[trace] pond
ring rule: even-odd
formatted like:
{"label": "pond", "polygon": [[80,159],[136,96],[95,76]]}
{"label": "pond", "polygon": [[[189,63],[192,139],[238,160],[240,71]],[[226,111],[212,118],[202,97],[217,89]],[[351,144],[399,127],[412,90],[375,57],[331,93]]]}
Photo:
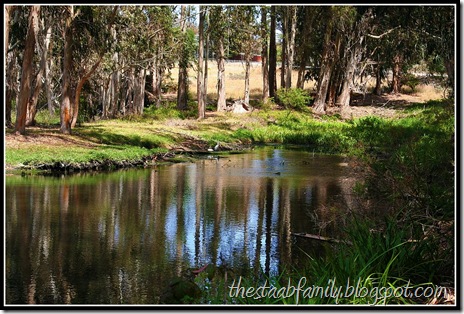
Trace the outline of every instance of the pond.
{"label": "pond", "polygon": [[275,275],[289,267],[301,266],[308,255],[321,254],[321,241],[297,238],[291,233],[302,232],[336,237],[339,232],[338,222],[353,202],[352,189],[354,180],[342,156],[320,155],[299,149],[264,147],[242,154],[211,156],[195,162],[156,166],[148,169],[134,169],[103,173],[87,173],[55,177],[35,176],[29,177],[7,176],[5,184],[6,304],[157,304],[172,279],[209,264],[229,267],[237,275],[246,273]]}

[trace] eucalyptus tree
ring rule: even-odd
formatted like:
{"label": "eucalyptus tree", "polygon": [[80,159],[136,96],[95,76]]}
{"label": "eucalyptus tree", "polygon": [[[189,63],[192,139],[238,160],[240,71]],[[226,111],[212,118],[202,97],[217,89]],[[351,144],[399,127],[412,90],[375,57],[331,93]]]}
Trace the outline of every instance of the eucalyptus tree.
{"label": "eucalyptus tree", "polygon": [[[347,119],[350,115],[350,107],[351,94],[354,89],[355,75],[363,75],[360,72],[359,67],[365,53],[365,40],[367,35],[370,30],[370,25],[372,21],[373,17],[372,9],[368,7],[349,7],[345,13],[349,16],[343,20],[347,22],[344,31],[345,35],[344,50],[344,58],[342,66],[344,75],[341,84],[341,90],[336,102],[340,106],[341,116]],[[341,25],[346,24],[342,22]]]}
{"label": "eucalyptus tree", "polygon": [[303,6],[298,8],[297,21],[297,29],[295,47],[296,45],[295,56],[295,62],[299,65],[296,88],[304,89],[304,82],[310,78],[317,80],[317,70],[319,66],[319,56],[322,49],[322,32],[321,30],[323,25],[319,22],[321,18],[322,7],[318,6]]}
{"label": "eucalyptus tree", "polygon": [[16,119],[14,131],[18,134],[25,135],[26,120],[27,108],[30,96],[32,75],[33,75],[33,62],[35,46],[36,36],[39,27],[38,23],[40,10],[40,6],[32,6],[29,12],[28,25],[22,64],[21,71],[21,78],[18,103],[16,109]]}
{"label": "eucalyptus tree", "polygon": [[20,33],[23,29],[27,29],[27,27],[16,27],[20,19],[23,10],[16,6],[5,5],[4,9],[5,19],[5,70],[6,74],[5,81],[5,123],[7,127],[13,127],[11,114],[13,105],[14,98],[18,95],[17,88],[18,65],[19,43],[24,42],[25,34]]}
{"label": "eucalyptus tree", "polygon": [[55,11],[55,7],[51,6],[42,6],[39,18],[39,25],[36,34],[36,49],[38,62],[34,62],[37,64],[36,69],[34,69],[35,75],[33,78],[33,83],[27,109],[26,118],[26,126],[35,125],[35,118],[37,111],[37,106],[41,93],[45,91],[49,111],[52,116],[54,112],[54,102],[50,72],[51,62],[56,56],[49,56],[49,52],[51,44],[52,36],[57,24],[53,21],[56,19]]}
{"label": "eucalyptus tree", "polygon": [[421,6],[418,8],[421,18],[419,21],[419,30],[421,37],[425,42],[425,51],[427,56],[426,60],[430,69],[438,69],[442,66],[443,70],[439,70],[447,73],[447,86],[452,88],[450,95],[454,97],[455,81],[455,62],[456,54],[455,50],[456,44],[455,38],[456,30],[456,14],[457,8],[453,5],[442,5],[438,6]]}
{"label": "eucalyptus tree", "polygon": [[283,36],[284,36],[284,46],[283,48],[285,57],[282,61],[282,73],[284,73],[285,88],[292,88],[292,75],[294,59],[295,51],[295,41],[297,18],[297,6],[285,6],[283,12],[283,19],[282,23],[285,24]]}
{"label": "eucalyptus tree", "polygon": [[244,99],[244,103],[248,105],[250,98],[250,79],[251,61],[254,54],[259,48],[259,43],[256,39],[258,34],[254,31],[258,29],[258,27],[255,23],[258,14],[257,7],[253,6],[247,6],[238,6],[230,8],[230,17],[233,26],[234,24],[235,31],[231,37],[232,46],[236,49],[235,53],[243,54],[243,56],[245,63],[245,78]]}
{"label": "eucalyptus tree", "polygon": [[276,27],[277,19],[276,15],[277,15],[275,6],[271,6],[270,11],[270,28],[269,51],[269,96],[274,98],[277,89],[276,80],[277,60],[276,37]]}
{"label": "eucalyptus tree", "polygon": [[268,16],[269,8],[266,6],[260,6],[261,16],[261,61],[262,69],[263,87],[262,98],[263,102],[266,102],[270,95],[269,88],[269,54],[268,50],[269,50],[268,43],[269,31]]}
{"label": "eucalyptus tree", "polygon": [[226,6],[215,5],[210,7],[210,38],[214,48],[216,61],[217,61],[218,72],[217,85],[217,92],[218,96],[217,103],[217,111],[225,111],[226,109],[225,77],[225,41],[229,39],[227,36],[228,32],[229,22],[228,13],[230,9]]}
{"label": "eucalyptus tree", "polygon": [[111,27],[116,16],[117,6],[113,7],[99,6],[71,6],[63,7],[64,24],[62,31],[64,41],[62,87],[60,111],[60,132],[69,134],[77,121],[79,110],[80,95],[84,85],[96,70],[100,64],[107,50],[107,45],[112,42],[108,40]]}
{"label": "eucalyptus tree", "polygon": [[181,4],[180,19],[180,26],[181,36],[183,37],[181,50],[179,56],[179,71],[178,78],[177,101],[177,109],[182,110],[187,109],[188,93],[188,66],[189,60],[187,44],[187,6]]}
{"label": "eucalyptus tree", "polygon": [[[197,66],[198,70],[197,81],[197,91],[198,113],[198,119],[205,119],[206,96],[206,92],[205,87],[207,83],[205,81],[205,66],[204,62],[205,54],[204,50],[205,42],[205,36],[207,8],[206,6],[200,6],[198,32],[198,61]],[[206,54],[206,61],[208,57]]]}
{"label": "eucalyptus tree", "polygon": [[324,19],[322,20],[326,21],[324,34],[322,55],[317,91],[313,106],[313,112],[317,114],[324,114],[326,111],[326,103],[330,80],[332,75],[333,68],[334,52],[333,38],[334,36],[334,25],[336,24],[337,18],[335,14],[335,7],[329,6],[324,8],[323,15]]}

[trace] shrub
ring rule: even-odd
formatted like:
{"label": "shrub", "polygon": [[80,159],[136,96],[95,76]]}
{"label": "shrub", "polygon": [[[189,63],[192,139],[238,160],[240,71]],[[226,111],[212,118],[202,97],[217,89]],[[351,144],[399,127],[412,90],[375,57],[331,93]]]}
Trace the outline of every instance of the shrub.
{"label": "shrub", "polygon": [[277,91],[276,95],[277,97],[277,103],[283,106],[287,109],[301,110],[307,107],[312,98],[308,93],[308,92],[302,89],[296,88],[284,89],[286,88],[282,88]]}

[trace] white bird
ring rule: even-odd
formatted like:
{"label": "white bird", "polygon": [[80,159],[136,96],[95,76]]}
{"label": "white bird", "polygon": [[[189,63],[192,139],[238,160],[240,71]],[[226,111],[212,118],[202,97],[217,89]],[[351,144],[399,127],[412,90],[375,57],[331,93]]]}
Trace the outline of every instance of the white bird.
{"label": "white bird", "polygon": [[214,151],[217,151],[219,148],[219,142],[217,142],[217,143],[214,147]]}

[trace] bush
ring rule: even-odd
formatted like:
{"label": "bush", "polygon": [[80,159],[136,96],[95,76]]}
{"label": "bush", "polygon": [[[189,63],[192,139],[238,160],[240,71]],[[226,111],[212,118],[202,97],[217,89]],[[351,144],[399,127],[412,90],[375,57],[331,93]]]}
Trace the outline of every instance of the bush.
{"label": "bush", "polygon": [[277,103],[283,106],[287,109],[302,110],[307,107],[312,98],[308,93],[308,92],[302,89],[296,88],[284,89],[286,88],[282,88],[277,90],[276,94],[277,98]]}

